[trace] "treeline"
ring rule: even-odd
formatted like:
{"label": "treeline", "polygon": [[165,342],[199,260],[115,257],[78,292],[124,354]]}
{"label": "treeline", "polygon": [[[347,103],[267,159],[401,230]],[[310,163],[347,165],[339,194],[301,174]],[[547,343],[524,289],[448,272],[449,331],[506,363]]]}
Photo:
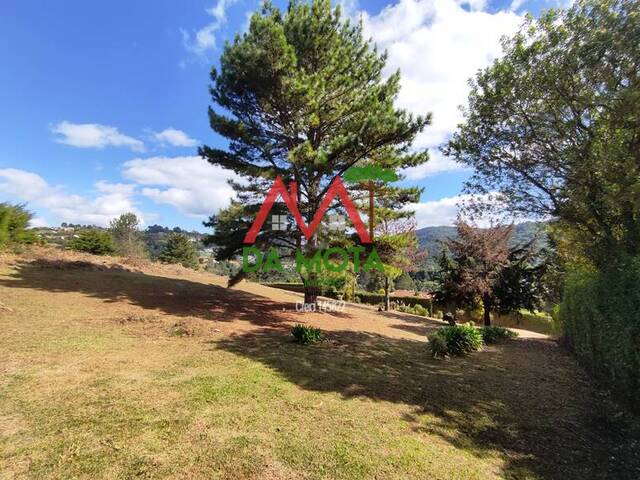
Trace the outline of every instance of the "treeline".
{"label": "treeline", "polygon": [[[66,248],[98,255],[118,255],[123,257],[140,259],[149,258],[165,263],[180,264],[189,268],[198,268],[198,253],[194,242],[179,228],[171,230],[156,225],[151,227],[150,233],[156,242],[152,242],[150,249],[146,241],[146,232],[141,231],[139,221],[136,215],[132,213],[126,213],[112,220],[107,230],[93,227],[83,227],[65,244]],[[158,242],[158,234],[163,234],[162,243]]]}
{"label": "treeline", "polygon": [[[79,225],[67,223],[61,224],[61,230],[67,234],[57,238],[65,248],[97,255],[117,255],[130,258],[156,260],[163,263],[180,264],[189,268],[199,268],[199,255],[196,247],[202,235],[196,232],[188,232],[179,228],[170,229],[156,225],[149,227],[143,232],[140,228],[139,220],[134,213],[126,213],[112,220],[106,229],[88,225]],[[56,229],[30,229],[29,224],[34,215],[23,206],[6,203],[0,203],[0,249],[17,249],[24,245],[46,243]],[[50,234],[46,236],[42,232]]]}

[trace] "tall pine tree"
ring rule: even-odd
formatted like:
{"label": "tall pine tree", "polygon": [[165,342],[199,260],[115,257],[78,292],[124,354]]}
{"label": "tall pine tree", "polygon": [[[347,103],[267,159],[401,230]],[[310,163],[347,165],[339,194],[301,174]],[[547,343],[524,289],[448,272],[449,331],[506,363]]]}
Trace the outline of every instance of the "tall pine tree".
{"label": "tall pine tree", "polygon": [[[427,151],[414,152],[409,149],[416,136],[430,121],[430,116],[415,116],[393,105],[400,88],[400,73],[396,72],[385,78],[383,72],[387,57],[362,36],[362,27],[341,19],[340,7],[332,9],[329,0],[314,0],[309,3],[292,0],[284,13],[269,3],[251,18],[249,30],[224,47],[219,70],[212,69],[210,91],[215,107],[208,110],[212,130],[228,139],[228,148],[200,147],[200,155],[213,164],[232,170],[247,180],[232,184],[239,199],[229,209],[210,219],[205,225],[214,227],[215,232],[210,241],[220,246],[218,259],[229,258],[241,251],[242,241],[275,177],[280,175],[286,183],[296,180],[299,208],[304,220],[309,224],[333,179],[355,165],[371,164],[387,168],[398,169],[419,165],[428,160]],[[318,234],[304,242],[295,228],[275,230],[265,227],[257,239],[256,246],[277,246],[293,249],[303,246],[309,254],[318,248]],[[419,199],[420,189],[395,187],[393,206],[397,208]],[[315,302],[313,290],[308,287],[305,297],[306,302]],[[284,206],[276,204],[272,214],[285,214]],[[334,204],[332,210],[339,210],[340,206]]]}

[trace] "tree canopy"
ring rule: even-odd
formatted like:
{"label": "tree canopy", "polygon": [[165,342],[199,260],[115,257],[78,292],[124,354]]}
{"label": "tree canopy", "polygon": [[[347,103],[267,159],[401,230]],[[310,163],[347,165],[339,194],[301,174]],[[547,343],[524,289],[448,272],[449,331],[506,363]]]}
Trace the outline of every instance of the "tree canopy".
{"label": "tree canopy", "polygon": [[185,234],[181,233],[172,233],[168,240],[164,249],[158,258],[161,263],[180,264],[185,267],[194,269],[198,267],[198,259],[197,252],[193,244]]}
{"label": "tree canopy", "polygon": [[441,285],[437,297],[440,303],[463,307],[474,307],[478,304],[483,305],[485,326],[491,324],[490,313],[494,311],[500,313],[508,313],[524,308],[532,311],[540,306],[542,298],[542,289],[540,280],[544,272],[544,265],[536,259],[535,239],[527,244],[512,246],[511,241],[514,226],[495,226],[488,228],[477,228],[459,219],[456,225],[458,236],[445,241],[447,249],[443,251],[440,262],[440,275]]}
{"label": "tree canopy", "polygon": [[536,19],[529,16],[517,35],[503,42],[504,56],[479,73],[473,80],[464,122],[443,151],[475,169],[466,187],[472,193],[489,194],[497,191],[501,197],[500,208],[507,206],[513,213],[527,217],[555,217],[571,228],[578,247],[597,263],[605,263],[612,252],[620,250],[633,254],[640,252],[640,86],[640,2],[636,0],[580,0],[567,10],[550,10]]}
{"label": "tree canopy", "polygon": [[0,249],[8,245],[15,244],[32,243],[36,241],[35,235],[27,230],[29,223],[33,216],[31,212],[26,209],[24,205],[14,205],[7,203],[0,203]]}
{"label": "tree canopy", "polygon": [[111,255],[115,253],[116,247],[110,232],[101,230],[94,228],[89,228],[80,232],[77,237],[73,238],[66,244],[67,248],[78,251],[89,253],[96,255]]}
{"label": "tree canopy", "polygon": [[129,212],[121,215],[117,218],[112,220],[110,223],[109,229],[116,245],[116,250],[119,255],[136,258],[140,258],[146,256],[147,252],[139,227],[139,221],[137,217],[134,213]]}
{"label": "tree canopy", "polygon": [[[220,70],[212,69],[210,90],[214,106],[208,110],[211,128],[229,141],[228,148],[200,147],[200,154],[211,163],[234,171],[245,180],[232,183],[239,199],[230,208],[211,218],[207,225],[216,228],[210,241],[223,247],[218,251],[218,259],[229,258],[242,248],[242,240],[273,181],[278,174],[286,182],[297,181],[298,206],[306,222],[312,219],[332,180],[354,166],[371,165],[392,170],[418,165],[428,160],[426,151],[410,151],[414,138],[430,121],[430,116],[415,116],[393,105],[400,88],[398,71],[385,78],[383,71],[387,57],[362,36],[362,26],[343,19],[339,7],[332,9],[329,0],[314,0],[310,3],[291,1],[284,13],[269,3],[252,16],[248,31],[226,45],[220,61]],[[295,229],[262,230],[256,243],[291,248],[301,247],[301,239]],[[396,208],[419,199],[420,188],[387,187],[387,198],[393,198]],[[318,241],[314,236],[307,244],[307,248],[314,249]],[[273,214],[287,214],[276,203]]]}

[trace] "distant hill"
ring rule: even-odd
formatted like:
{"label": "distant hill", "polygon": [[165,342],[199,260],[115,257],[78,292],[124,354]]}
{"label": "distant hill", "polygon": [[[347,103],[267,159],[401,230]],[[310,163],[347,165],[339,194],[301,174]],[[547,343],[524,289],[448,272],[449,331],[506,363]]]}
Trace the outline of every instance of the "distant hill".
{"label": "distant hill", "polygon": [[[442,250],[442,243],[449,238],[455,238],[457,235],[455,226],[435,226],[418,229],[416,233],[421,247],[426,249],[428,253],[427,266],[435,266]],[[524,222],[516,225],[512,241],[513,244],[523,244],[528,242],[546,225],[542,222]],[[546,244],[546,236],[541,233],[540,238],[540,248]]]}

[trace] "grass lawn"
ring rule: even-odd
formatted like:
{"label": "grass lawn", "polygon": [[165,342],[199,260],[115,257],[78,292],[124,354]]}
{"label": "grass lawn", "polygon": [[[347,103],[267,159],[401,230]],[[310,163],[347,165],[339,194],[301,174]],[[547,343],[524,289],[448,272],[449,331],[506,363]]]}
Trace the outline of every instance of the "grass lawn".
{"label": "grass lawn", "polygon": [[[115,264],[86,257],[41,252],[0,258],[0,344],[0,478],[52,478],[317,479],[491,479],[495,478],[640,479],[640,422],[594,385],[568,354],[540,334],[529,334],[460,359],[434,360],[427,353],[426,335],[441,323],[409,315],[379,312],[364,306],[350,306],[344,314],[296,314],[296,294],[245,282],[232,290],[223,287],[223,279],[178,268]],[[292,343],[287,329],[299,321],[324,329],[328,341],[306,347]]]}

